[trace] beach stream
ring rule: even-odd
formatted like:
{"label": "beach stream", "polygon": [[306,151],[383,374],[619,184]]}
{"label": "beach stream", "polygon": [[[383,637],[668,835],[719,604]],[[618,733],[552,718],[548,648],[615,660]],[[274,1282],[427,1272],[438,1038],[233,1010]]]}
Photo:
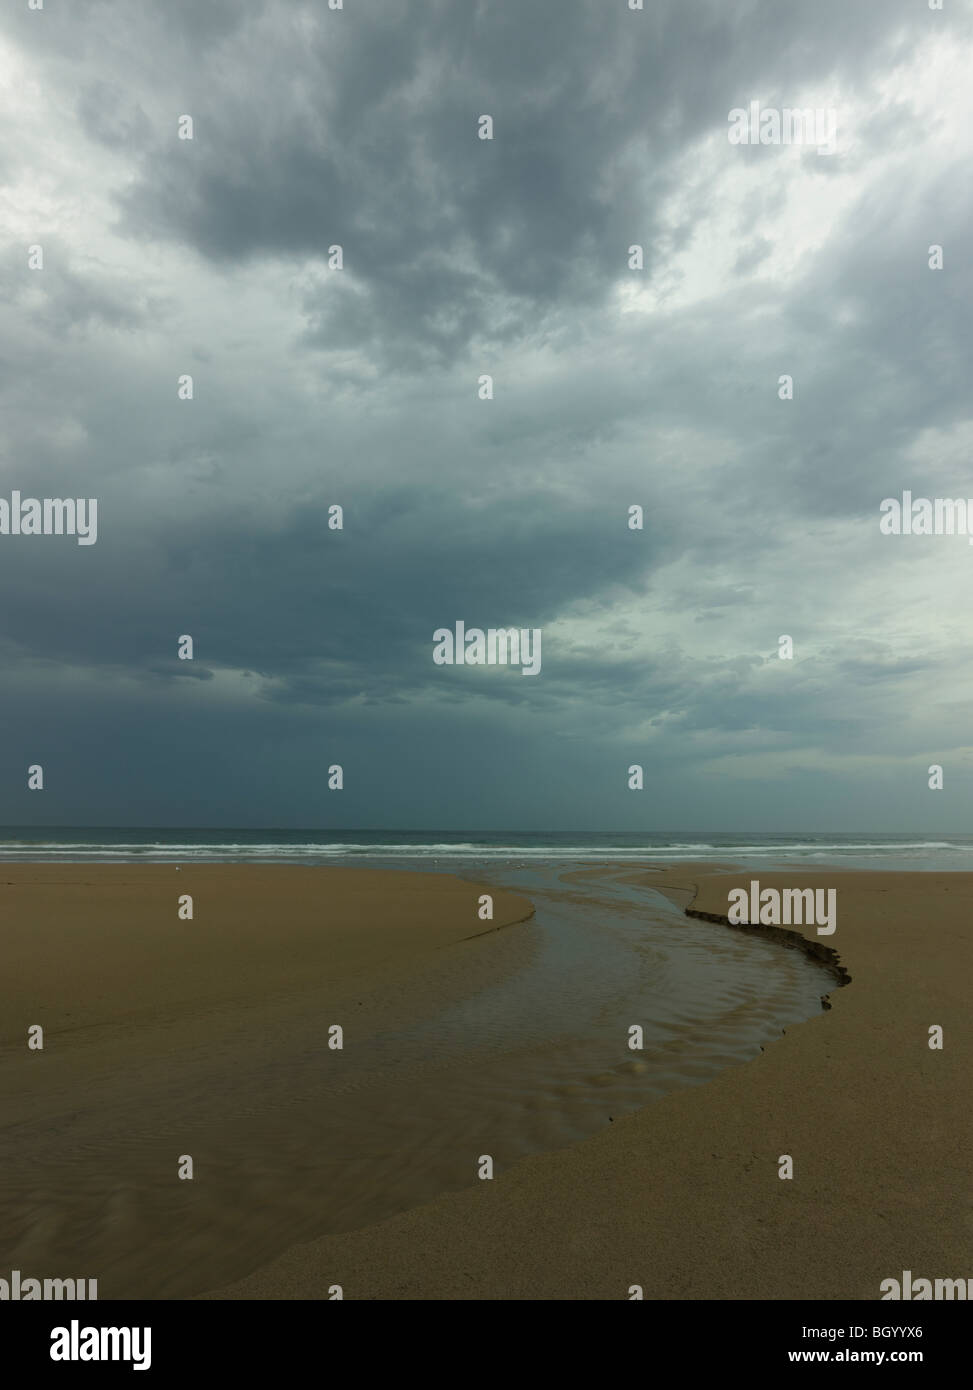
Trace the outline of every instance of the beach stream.
{"label": "beach stream", "polygon": [[[283,1027],[221,1038],[210,1048],[163,1056],[126,1076],[92,1077],[90,1091],[70,1113],[7,1128],[6,1141],[31,1160],[8,1174],[0,1192],[0,1229],[6,1261],[28,1274],[99,1278],[99,1297],[186,1297],[238,1279],[295,1243],[369,1224],[450,1191],[476,1184],[483,1156],[492,1158],[496,1183],[519,1158],[583,1141],[625,1113],[677,1088],[703,1084],[725,1067],[752,1060],[790,1025],[821,1013],[821,997],[839,987],[831,974],[801,951],[687,917],[630,864],[590,870],[562,862],[450,861],[418,866],[520,891],[536,905],[535,918],[459,944],[439,965],[459,978],[478,952],[520,951],[520,965],[479,988],[447,992],[436,1008],[412,1009],[407,998],[388,1008],[362,999],[360,1019],[300,1012]],[[194,1156],[194,1182],[162,1181],[161,1154]],[[347,1028],[343,1050],[328,1049],[328,1027],[337,1021]],[[633,1029],[641,1029],[641,1047],[632,1049]]]}

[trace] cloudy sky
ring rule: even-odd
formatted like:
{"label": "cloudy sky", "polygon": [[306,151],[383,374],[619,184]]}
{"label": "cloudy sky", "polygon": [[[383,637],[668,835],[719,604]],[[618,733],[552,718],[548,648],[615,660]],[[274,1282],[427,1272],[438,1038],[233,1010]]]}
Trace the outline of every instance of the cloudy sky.
{"label": "cloudy sky", "polygon": [[[41,11],[11,0],[0,19],[0,390],[0,495],[98,498],[98,540],[0,535],[0,820],[7,824],[533,829],[973,830],[973,552],[965,537],[881,536],[878,505],[886,496],[973,497],[973,365],[970,354],[973,109],[973,15],[961,0],[819,0],[648,0],[640,13],[615,0],[345,0],[342,10],[284,0],[45,0]],[[541,628],[543,671],[434,665],[433,632],[456,623]],[[837,148],[730,144],[728,114],[750,104],[835,110]],[[644,765],[645,791],[627,789],[630,764]],[[944,765],[944,791],[927,789],[929,764]],[[26,790],[32,763],[44,766],[44,792]],[[327,790],[330,764],[344,766],[345,790]],[[195,660],[177,660],[179,635],[193,635]],[[331,505],[344,507],[344,530],[328,529]],[[943,246],[943,270],[929,269],[929,246]],[[783,374],[794,377],[794,400],[778,399]]]}

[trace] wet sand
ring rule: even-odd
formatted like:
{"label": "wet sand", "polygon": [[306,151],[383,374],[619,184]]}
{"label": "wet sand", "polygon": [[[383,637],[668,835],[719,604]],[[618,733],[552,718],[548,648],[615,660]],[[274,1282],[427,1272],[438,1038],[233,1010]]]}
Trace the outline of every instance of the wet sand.
{"label": "wet sand", "polygon": [[[624,1299],[639,1284],[647,1299],[879,1299],[881,1281],[910,1269],[915,1276],[961,1278],[973,1276],[973,1213],[971,1172],[969,981],[973,956],[973,875],[809,872],[713,874],[711,867],[683,865],[644,876],[699,912],[725,915],[728,890],[758,876],[763,886],[837,887],[840,919],[833,937],[802,928],[800,936],[837,952],[851,982],[830,994],[831,1010],[794,1027],[753,1061],[723,1071],[705,1086],[673,1092],[570,1149],[528,1158],[490,1180],[365,1229],[299,1245],[261,1271],[210,1296],[229,1298],[326,1298],[329,1285],[340,1284],[347,1299]],[[929,1026],[944,1028],[944,1050],[929,1050]],[[778,1177],[779,1157],[793,1158],[793,1180]]]}
{"label": "wet sand", "polygon": [[[342,1111],[321,1105],[340,1074],[345,1106],[353,1105],[354,1074],[347,1080],[345,1063],[364,1036],[389,1036],[434,1013],[443,996],[459,1002],[522,968],[531,958],[530,936],[509,930],[534,911],[526,898],[452,877],[289,866],[4,865],[0,878],[0,1270],[99,1279],[100,1297],[183,1297],[252,1267],[311,1229],[309,1221],[337,1178],[328,1151]],[[477,916],[481,891],[494,896],[493,921]],[[28,1028],[43,1025],[43,1051],[28,1050]],[[193,1181],[177,1177],[182,1155],[193,1158]],[[344,1028],[343,1050],[330,1047],[332,1023]],[[179,918],[180,898],[192,896],[193,920]]]}
{"label": "wet sand", "polygon": [[[546,886],[533,919],[529,891],[508,871],[514,892],[441,874],[279,866],[6,866],[0,875],[5,969],[0,974],[0,1271],[99,1278],[101,1297],[325,1298],[336,1283],[348,1298],[625,1298],[636,1283],[648,1298],[877,1298],[879,1280],[901,1272],[963,1278],[972,1272],[965,973],[970,961],[973,875],[760,872],[762,885],[838,887],[836,934],[802,933],[838,974],[768,940],[683,915],[682,908],[722,918],[729,887],[749,884],[751,873],[715,874],[713,865],[646,871],[618,865],[581,867]],[[619,1039],[648,1010],[645,1052],[632,1054]],[[45,1051],[27,1052],[27,1027],[44,1023]],[[475,1180],[479,1153],[494,1153],[496,1177]],[[481,892],[495,897],[494,922],[476,918]],[[945,1050],[928,1050],[928,1025],[944,1026]],[[777,1178],[778,1155],[793,1155],[794,1181]],[[328,1048],[329,1024],[345,1027],[344,1051]],[[177,1180],[180,1155],[194,1156],[193,1182]],[[194,921],[178,920],[177,898],[193,895]],[[651,913],[658,892],[679,908]],[[685,949],[658,948],[676,931]]]}
{"label": "wet sand", "polygon": [[[7,882],[13,1013],[29,999],[44,1010],[48,1046],[38,1058],[12,1036],[8,1088],[17,1101],[0,1138],[10,1159],[0,1169],[0,1224],[11,1267],[87,1269],[99,1280],[100,1296],[186,1297],[249,1274],[298,1241],[361,1228],[476,1183],[479,1155],[490,1152],[505,1170],[526,1155],[565,1148],[674,1087],[703,1084],[723,1068],[753,1058],[790,1023],[818,1012],[829,977],[794,953],[684,918],[668,899],[619,871],[462,862],[452,866],[470,878],[488,877],[500,917],[468,934],[476,890],[447,876],[345,870],[221,868],[195,873],[155,867],[25,870]],[[192,1183],[175,1180],[175,1139],[195,1164]],[[195,920],[172,927],[174,906],[192,888]],[[341,1020],[347,1037],[340,1053],[328,1048],[329,1022]],[[627,1046],[633,1023],[645,1032],[642,1050]]]}

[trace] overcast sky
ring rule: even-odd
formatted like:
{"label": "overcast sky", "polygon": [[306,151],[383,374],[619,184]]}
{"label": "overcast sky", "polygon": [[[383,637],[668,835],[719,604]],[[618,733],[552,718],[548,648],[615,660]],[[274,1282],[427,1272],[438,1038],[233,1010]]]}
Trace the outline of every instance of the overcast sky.
{"label": "overcast sky", "polygon": [[[881,536],[878,506],[886,496],[973,497],[973,365],[970,352],[973,113],[973,16],[959,0],[934,11],[922,0],[648,0],[640,13],[621,0],[345,0],[343,9],[273,0],[46,1],[40,11],[6,4],[0,30],[0,352],[0,495],[98,498],[98,540],[0,535],[0,819],[3,823],[476,829],[973,830],[973,551],[965,537]],[[543,670],[435,665],[432,633],[457,622],[541,629]],[[728,114],[748,105],[834,109],[837,148],[730,144]],[[44,766],[44,791],[27,791],[27,765]],[[929,764],[944,765],[945,790],[928,790]],[[193,635],[195,660],[177,660],[179,635]],[[632,763],[645,767],[645,791],[627,789]],[[332,763],[343,765],[345,789],[327,790]],[[328,529],[330,505],[344,507],[344,530]],[[193,375],[194,399],[177,398],[181,375]],[[481,375],[493,376],[494,399],[478,399]],[[644,246],[644,269],[628,268],[633,244]]]}

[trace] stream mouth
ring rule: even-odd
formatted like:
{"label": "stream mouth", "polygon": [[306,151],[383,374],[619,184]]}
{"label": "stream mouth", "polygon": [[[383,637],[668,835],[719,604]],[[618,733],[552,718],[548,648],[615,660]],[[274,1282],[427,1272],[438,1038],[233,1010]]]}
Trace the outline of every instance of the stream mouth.
{"label": "stream mouth", "polygon": [[532,1092],[536,1106],[544,1108],[551,1137],[559,1126],[556,1146],[577,1141],[617,1115],[682,1086],[704,1083],[726,1066],[751,1060],[790,1025],[823,1012],[823,997],[839,987],[832,970],[807,955],[755,933],[735,933],[723,925],[691,919],[661,892],[645,886],[627,865],[581,874],[563,863],[498,866],[494,863],[439,864],[441,870],[524,893],[535,905],[536,917],[515,931],[531,930],[539,945],[530,964],[496,986],[447,1010],[417,1032],[442,1059],[459,1047],[490,1065],[490,1058],[514,1054],[508,1070],[511,1097]]}
{"label": "stream mouth", "polygon": [[[476,1182],[482,1157],[489,1154],[496,1178],[523,1157],[568,1146],[602,1130],[613,1120],[673,1090],[706,1083],[723,1069],[753,1059],[790,1025],[822,1013],[822,997],[838,987],[832,973],[800,951],[688,917],[665,896],[641,883],[632,865],[603,866],[594,871],[566,862],[501,863],[463,858],[416,865],[522,893],[535,904],[535,917],[441,952],[441,967],[458,979],[471,952],[515,953],[520,965],[476,989],[445,991],[434,1009],[398,1011],[395,1022],[357,1028],[337,1063],[326,1047],[329,1018],[303,1012],[273,1037],[262,1035],[132,1080],[101,1103],[95,1085],[90,1112],[66,1117],[64,1130],[21,1124],[17,1148],[32,1155],[30,1190],[4,1191],[0,1205],[5,1247],[22,1270],[69,1268],[99,1279],[99,1297],[186,1297],[235,1281],[297,1242],[362,1227]],[[143,1155],[156,1152],[164,1133],[174,1151],[198,1154],[194,1183],[161,1183]],[[167,1134],[173,1113],[179,1116],[178,1133]]]}

